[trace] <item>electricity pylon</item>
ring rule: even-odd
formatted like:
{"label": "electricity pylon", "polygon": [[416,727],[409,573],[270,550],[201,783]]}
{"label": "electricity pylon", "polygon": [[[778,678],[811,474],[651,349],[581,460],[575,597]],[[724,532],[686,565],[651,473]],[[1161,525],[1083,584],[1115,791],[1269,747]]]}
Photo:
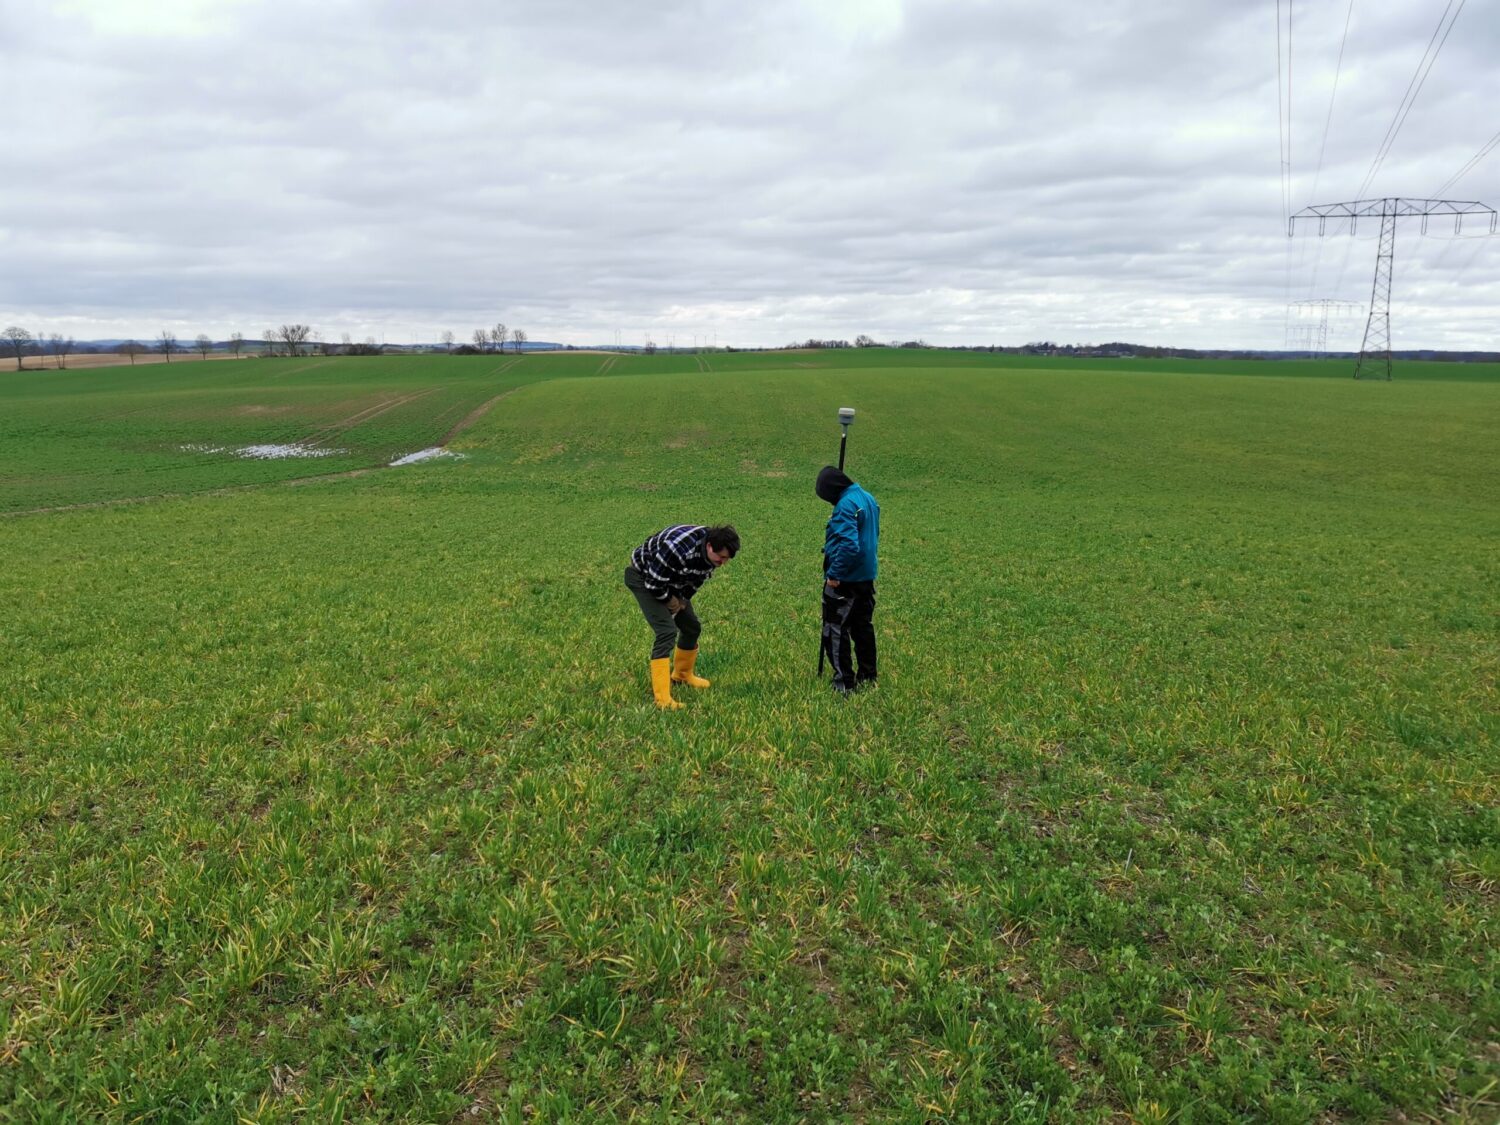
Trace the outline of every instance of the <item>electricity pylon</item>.
{"label": "electricity pylon", "polygon": [[1497,231],[1497,212],[1480,202],[1386,197],[1379,199],[1308,206],[1289,218],[1288,237],[1294,237],[1296,219],[1318,218],[1318,235],[1324,235],[1328,219],[1349,219],[1351,237],[1360,217],[1380,217],[1381,224],[1369,316],[1354,373],[1355,378],[1391,378],[1390,311],[1396,220],[1403,217],[1420,217],[1424,234],[1430,217],[1454,217],[1455,234],[1459,233],[1464,215],[1488,215],[1491,235]]}
{"label": "electricity pylon", "polygon": [[1286,331],[1286,346],[1289,351],[1306,353],[1310,357],[1315,354],[1316,342],[1316,325],[1288,323]]}
{"label": "electricity pylon", "polygon": [[1331,311],[1334,315],[1342,315],[1347,310],[1358,309],[1357,303],[1328,298],[1295,301],[1291,306],[1300,312],[1304,309],[1320,309],[1320,319],[1316,325],[1297,326],[1304,338],[1305,350],[1311,351],[1316,358],[1321,358],[1326,354],[1329,316]]}

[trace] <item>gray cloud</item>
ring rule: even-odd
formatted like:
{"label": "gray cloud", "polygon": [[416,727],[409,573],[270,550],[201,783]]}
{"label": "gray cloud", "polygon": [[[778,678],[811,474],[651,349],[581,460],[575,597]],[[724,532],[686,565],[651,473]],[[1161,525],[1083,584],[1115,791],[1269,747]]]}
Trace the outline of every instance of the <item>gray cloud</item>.
{"label": "gray cloud", "polygon": [[[745,345],[860,333],[954,343],[1122,339],[1193,346],[1282,347],[1289,302],[1316,296],[1368,301],[1374,223],[1353,238],[1284,238],[1278,141],[1275,13],[1170,0],[1147,7],[1107,0],[1048,6],[892,0],[479,3],[460,0],[302,5],[285,0],[0,0],[0,118],[13,156],[0,183],[0,320],[88,335],[247,332],[294,317],[336,334],[434,337],[503,319],[539,338],[577,342],[699,336]],[[1323,139],[1345,11],[1299,11],[1292,46],[1293,206],[1355,197],[1436,23],[1439,10],[1371,0],[1355,9],[1326,143]],[[1500,31],[1476,11],[1463,13],[1368,194],[1429,195],[1494,135]],[[1495,347],[1493,309],[1500,305],[1500,241],[1423,239],[1412,225],[1399,236],[1394,334],[1397,346]],[[1450,196],[1500,203],[1500,155],[1450,188]],[[1334,346],[1357,346],[1357,324],[1346,320]]]}

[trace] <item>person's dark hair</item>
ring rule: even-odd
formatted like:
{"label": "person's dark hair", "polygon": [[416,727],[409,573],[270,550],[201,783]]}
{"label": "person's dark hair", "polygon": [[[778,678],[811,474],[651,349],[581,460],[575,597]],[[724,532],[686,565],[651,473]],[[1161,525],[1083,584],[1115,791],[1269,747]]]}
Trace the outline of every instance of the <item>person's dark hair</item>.
{"label": "person's dark hair", "polygon": [[736,556],[740,548],[740,539],[738,533],[732,525],[724,525],[708,527],[706,540],[717,551],[727,551],[731,557]]}

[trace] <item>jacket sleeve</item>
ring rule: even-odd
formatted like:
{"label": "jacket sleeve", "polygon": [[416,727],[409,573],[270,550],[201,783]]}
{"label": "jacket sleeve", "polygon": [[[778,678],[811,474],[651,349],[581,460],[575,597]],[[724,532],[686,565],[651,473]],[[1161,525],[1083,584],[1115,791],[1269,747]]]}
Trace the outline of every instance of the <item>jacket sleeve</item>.
{"label": "jacket sleeve", "polygon": [[671,590],[676,576],[669,564],[658,552],[649,548],[642,552],[644,565],[638,568],[641,574],[643,584],[650,595],[659,602],[667,602],[671,596]]}
{"label": "jacket sleeve", "polygon": [[827,559],[826,574],[828,578],[843,580],[854,567],[860,553],[858,528],[859,508],[853,503],[841,503],[835,506],[827,527],[824,552]]}

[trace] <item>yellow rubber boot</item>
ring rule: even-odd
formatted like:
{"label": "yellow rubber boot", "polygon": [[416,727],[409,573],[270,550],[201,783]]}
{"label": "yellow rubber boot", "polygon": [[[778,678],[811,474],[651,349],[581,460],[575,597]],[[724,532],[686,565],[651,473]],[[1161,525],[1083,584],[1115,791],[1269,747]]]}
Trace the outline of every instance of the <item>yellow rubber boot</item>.
{"label": "yellow rubber boot", "polygon": [[710,687],[711,681],[694,674],[693,670],[698,653],[698,649],[686,650],[678,648],[674,650],[674,664],[671,678],[673,682],[685,684],[696,689],[704,689]]}
{"label": "yellow rubber boot", "polygon": [[672,699],[670,692],[671,682],[671,662],[668,657],[654,658],[650,662],[652,686],[657,708],[665,710],[682,709],[685,705]]}

